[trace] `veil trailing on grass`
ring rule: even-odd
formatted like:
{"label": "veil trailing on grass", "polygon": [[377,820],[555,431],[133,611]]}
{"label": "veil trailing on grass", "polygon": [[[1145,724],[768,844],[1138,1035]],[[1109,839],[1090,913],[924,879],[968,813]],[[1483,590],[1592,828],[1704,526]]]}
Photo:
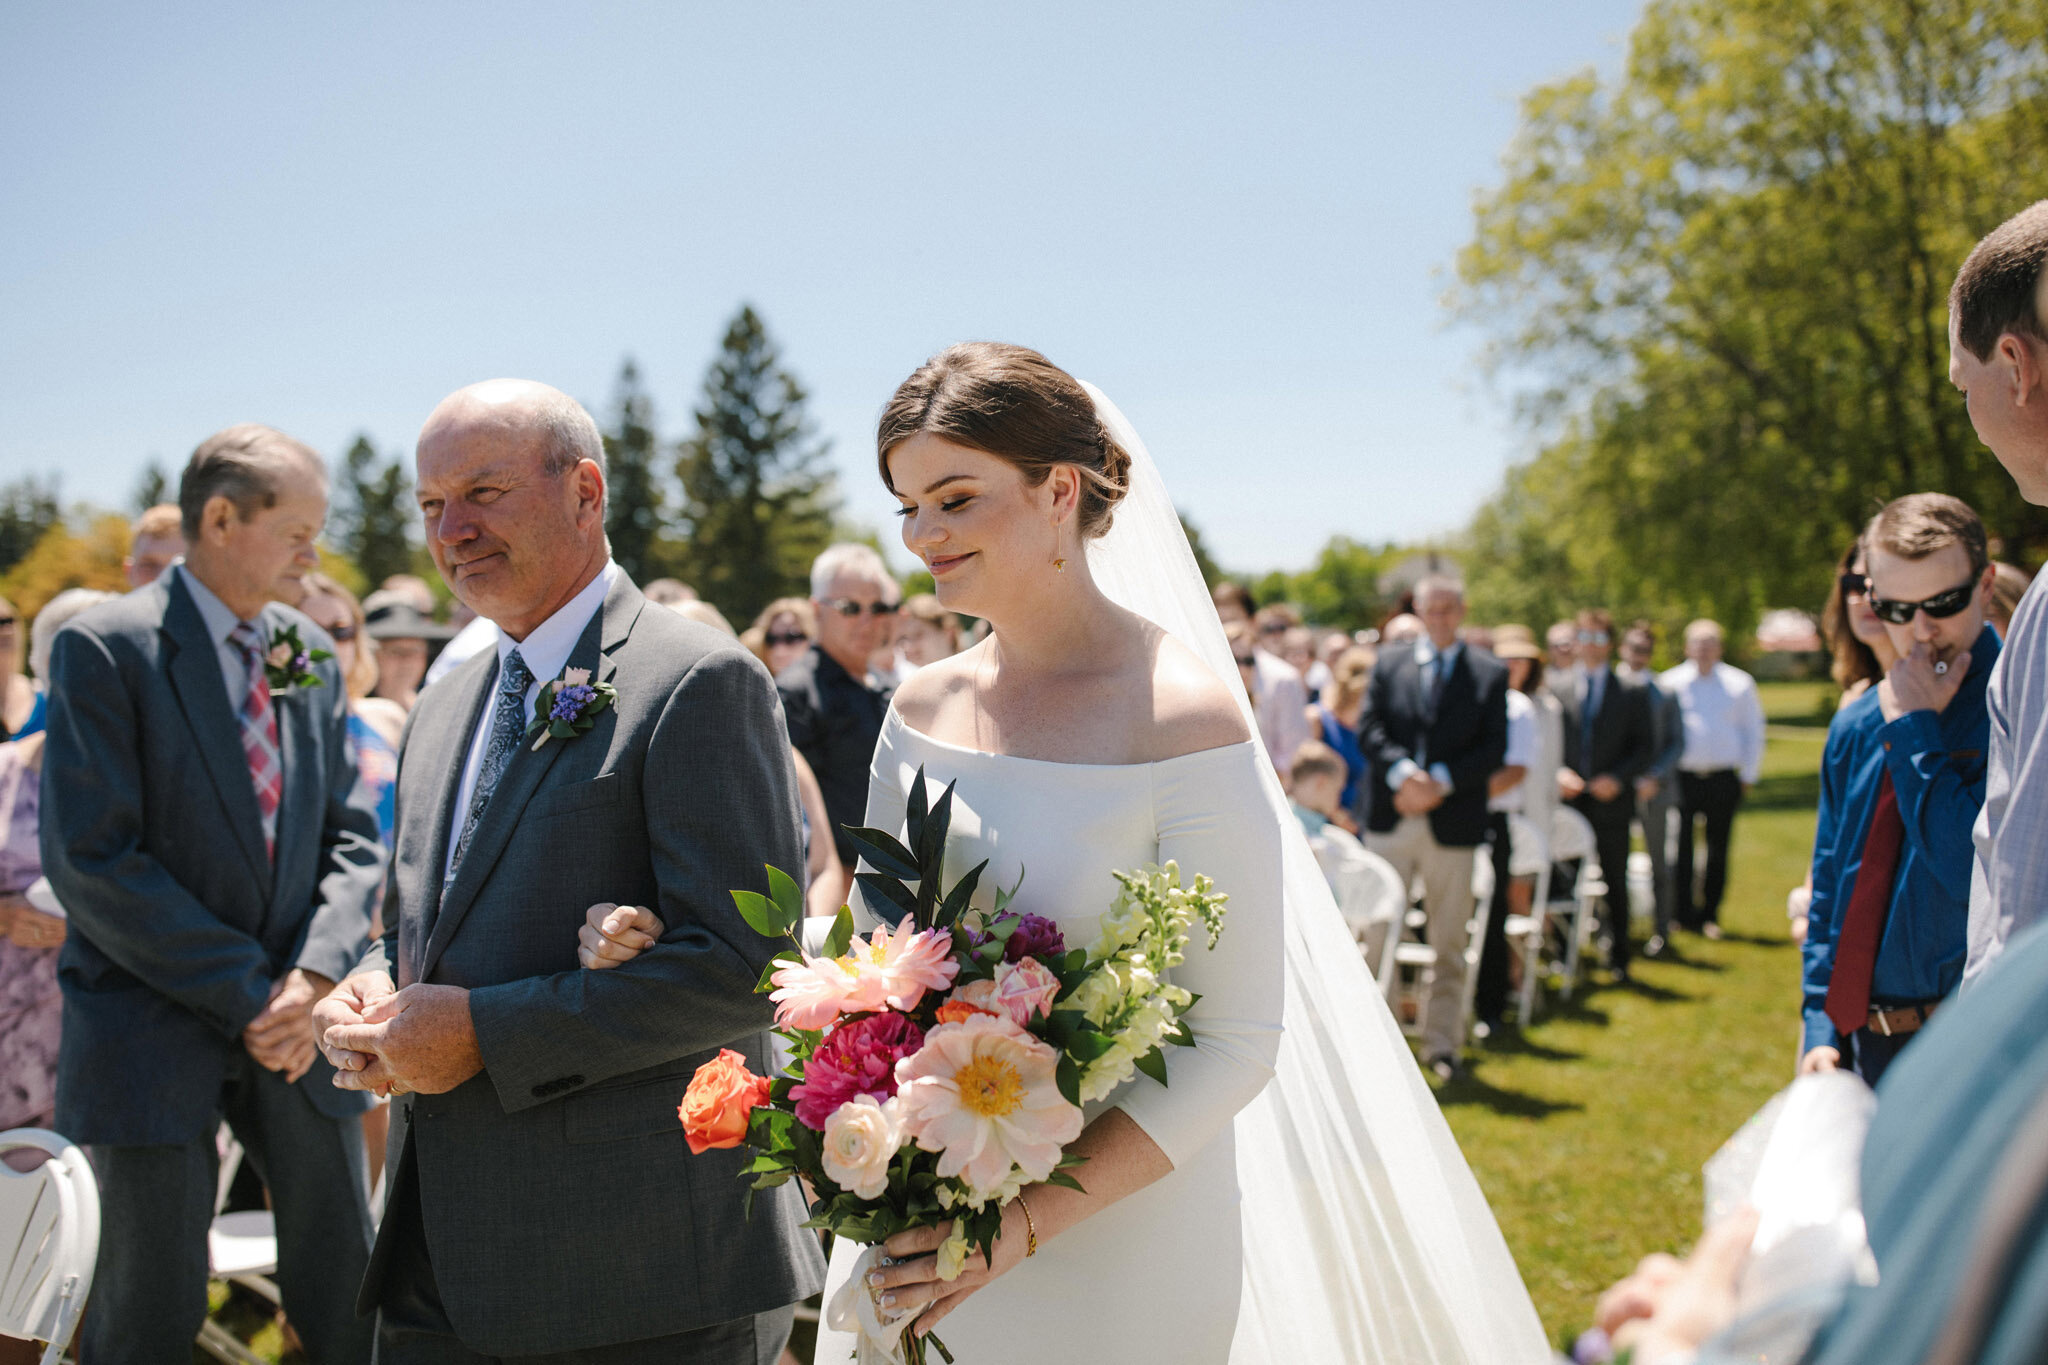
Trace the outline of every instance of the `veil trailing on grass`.
{"label": "veil trailing on grass", "polygon": [[[1433,1365],[1530,1365],[1551,1359],[1539,1320],[1494,1218],[1372,977],[1368,973],[1269,763],[1264,783],[1284,843],[1285,1023],[1275,1078],[1235,1122],[1245,1261],[1243,1300],[1231,1357],[1233,1365],[1280,1365],[1284,1362],[1429,1362]],[[1255,742],[1258,729],[1213,604],[1157,468],[1128,420],[1099,390],[1087,386],[1105,426],[1132,456],[1131,485],[1108,533],[1088,545],[1089,566],[1109,598],[1152,621],[1194,651],[1243,700]]]}

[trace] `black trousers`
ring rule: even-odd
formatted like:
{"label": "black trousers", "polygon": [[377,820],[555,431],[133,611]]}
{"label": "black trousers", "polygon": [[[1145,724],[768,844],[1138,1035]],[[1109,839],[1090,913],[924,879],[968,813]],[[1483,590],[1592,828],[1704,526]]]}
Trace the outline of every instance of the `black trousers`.
{"label": "black trousers", "polygon": [[[1744,796],[1739,775],[1731,768],[1702,773],[1679,772],[1681,825],[1676,868],[1679,924],[1694,930],[1709,922],[1717,922],[1726,883],[1728,853],[1734,818]],[[1695,895],[1695,820],[1704,817],[1706,850],[1703,885]]]}
{"label": "black trousers", "polygon": [[1488,838],[1494,875],[1492,901],[1475,984],[1475,1015],[1491,1027],[1500,1024],[1506,1013],[1509,991],[1509,949],[1505,934],[1511,859],[1509,816],[1502,811],[1489,814]]}
{"label": "black trousers", "polygon": [[[371,1325],[354,1313],[354,1296],[367,1264],[371,1230],[364,1145],[358,1119],[333,1120],[317,1112],[302,1091],[244,1055],[221,1096],[221,1113],[270,1191],[280,1253],[276,1277],[285,1311],[316,1365],[361,1365],[372,1355]],[[219,1165],[213,1132],[184,1145],[91,1147],[87,1150],[100,1186],[102,1218],[98,1260],[83,1328],[82,1357],[98,1365],[188,1365],[207,1310],[208,1234],[214,1210]]]}
{"label": "black trousers", "polygon": [[794,1319],[794,1306],[672,1335],[567,1352],[494,1358],[471,1350],[460,1341],[446,1315],[427,1248],[413,1161],[392,1161],[391,1168],[406,1173],[391,1187],[384,1216],[393,1240],[383,1282],[384,1295],[377,1321],[376,1365],[549,1365],[774,1365],[788,1339]]}
{"label": "black trousers", "polygon": [[1581,796],[1572,803],[1588,820],[1594,830],[1596,855],[1606,887],[1607,922],[1605,927],[1612,940],[1611,965],[1619,971],[1626,971],[1630,961],[1629,927],[1631,914],[1627,872],[1634,804],[1632,795],[1625,794],[1611,802],[1599,802],[1588,796]]}
{"label": "black trousers", "polygon": [[1882,1035],[1865,1027],[1851,1035],[1843,1063],[1875,1089],[1890,1064],[1917,1035],[1919,1031],[1907,1034]]}

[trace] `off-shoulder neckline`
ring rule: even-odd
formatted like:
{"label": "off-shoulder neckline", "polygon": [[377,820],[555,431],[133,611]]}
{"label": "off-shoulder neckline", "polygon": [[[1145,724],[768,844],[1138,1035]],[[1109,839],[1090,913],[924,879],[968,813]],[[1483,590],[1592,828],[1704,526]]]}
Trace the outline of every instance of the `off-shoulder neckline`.
{"label": "off-shoulder neckline", "polygon": [[887,708],[885,721],[920,742],[950,752],[973,757],[1069,769],[1118,771],[1147,769],[1251,749],[1255,742],[1248,739],[1231,744],[1196,750],[1162,759],[1128,764],[1076,763],[997,753],[940,740],[911,726],[893,705]]}

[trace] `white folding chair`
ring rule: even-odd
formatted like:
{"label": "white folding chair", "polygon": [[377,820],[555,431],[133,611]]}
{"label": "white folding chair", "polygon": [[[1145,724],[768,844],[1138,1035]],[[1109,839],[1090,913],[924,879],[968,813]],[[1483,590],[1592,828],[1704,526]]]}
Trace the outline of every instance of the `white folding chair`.
{"label": "white folding chair", "polygon": [[1341,830],[1327,829],[1308,841],[1370,974],[1383,986],[1391,963],[1390,947],[1397,936],[1406,901],[1398,873],[1384,858],[1367,850],[1356,838]]}
{"label": "white folding chair", "polygon": [[[281,1307],[281,1294],[272,1277],[276,1274],[277,1248],[274,1214],[266,1209],[221,1213],[244,1157],[243,1147],[224,1125],[217,1136],[220,1159],[214,1218],[208,1236],[210,1276],[249,1288],[275,1307]],[[263,1365],[262,1358],[253,1354],[231,1334],[209,1319],[203,1326],[197,1343],[216,1359],[231,1365]]]}
{"label": "white folding chair", "polygon": [[1584,816],[1575,809],[1560,805],[1554,813],[1550,855],[1555,862],[1578,861],[1579,867],[1572,895],[1562,899],[1546,895],[1545,908],[1549,918],[1565,920],[1565,958],[1562,970],[1561,998],[1570,1001],[1575,987],[1583,947],[1591,937],[1594,920],[1591,906],[1607,892],[1600,875],[1594,830]]}
{"label": "white folding chair", "polygon": [[1542,974],[1548,922],[1548,893],[1551,870],[1550,842],[1535,823],[1518,814],[1510,816],[1510,875],[1517,878],[1530,877],[1535,879],[1529,914],[1508,914],[1504,924],[1504,937],[1521,962],[1521,982],[1518,994],[1517,1023],[1525,1029],[1532,1020],[1538,980]]}
{"label": "white folding chair", "polygon": [[[1402,968],[1411,969],[1416,1000],[1415,1019],[1401,1024],[1405,1036],[1420,1036],[1426,1021],[1420,987],[1428,972],[1434,968],[1438,950],[1428,943],[1403,939],[1394,944],[1388,983],[1390,1004],[1397,1005],[1404,986]],[[1465,967],[1461,996],[1461,1015],[1469,1021],[1475,995],[1478,969],[1491,912],[1491,875],[1489,866],[1484,882],[1487,894],[1476,899],[1473,913],[1467,923],[1466,943],[1462,955]],[[1475,864],[1484,863],[1486,859],[1475,855]],[[1481,879],[1475,870],[1475,890]]]}
{"label": "white folding chair", "polygon": [[55,1132],[24,1127],[0,1134],[0,1155],[15,1150],[39,1150],[49,1159],[26,1173],[0,1163],[0,1245],[10,1249],[0,1280],[0,1336],[47,1342],[41,1365],[55,1365],[73,1338],[92,1284],[100,1231],[100,1210],[96,1181],[83,1150]]}

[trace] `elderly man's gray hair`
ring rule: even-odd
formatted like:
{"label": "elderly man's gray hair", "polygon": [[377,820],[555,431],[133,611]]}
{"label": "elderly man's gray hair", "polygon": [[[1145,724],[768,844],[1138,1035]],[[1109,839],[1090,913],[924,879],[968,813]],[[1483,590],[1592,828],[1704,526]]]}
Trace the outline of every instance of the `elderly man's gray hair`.
{"label": "elderly man's gray hair", "polygon": [[886,591],[896,585],[879,553],[870,546],[859,543],[837,543],[826,548],[815,559],[810,572],[811,597],[821,601],[829,597],[834,579],[849,578],[874,584]]}
{"label": "elderly man's gray hair", "polygon": [[30,667],[37,680],[47,686],[55,636],[61,628],[81,613],[103,602],[115,600],[118,594],[87,588],[72,588],[57,594],[35,615],[30,632]]}
{"label": "elderly man's gray hair", "polygon": [[592,460],[608,480],[608,469],[602,437],[595,421],[582,405],[565,394],[555,393],[541,397],[534,406],[534,416],[546,437],[542,468],[552,477],[571,471],[581,460]]}
{"label": "elderly man's gray hair", "polygon": [[1418,607],[1431,596],[1440,594],[1463,600],[1465,592],[1462,582],[1447,575],[1429,575],[1420,580],[1416,586],[1413,599]]}

